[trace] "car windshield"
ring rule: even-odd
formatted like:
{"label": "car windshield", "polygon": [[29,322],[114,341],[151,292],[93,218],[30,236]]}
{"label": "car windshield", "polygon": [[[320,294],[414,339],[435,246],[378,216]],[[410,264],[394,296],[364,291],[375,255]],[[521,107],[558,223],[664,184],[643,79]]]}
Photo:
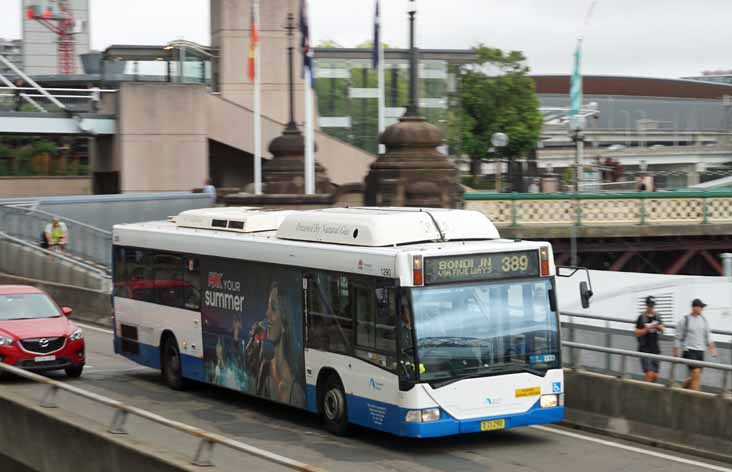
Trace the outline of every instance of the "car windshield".
{"label": "car windshield", "polygon": [[45,294],[33,293],[29,294],[20,294],[0,295],[0,320],[38,319],[43,318],[59,317],[60,314],[58,309]]}
{"label": "car windshield", "polygon": [[412,301],[415,320],[415,334],[422,381],[433,382],[466,377],[492,375],[527,371],[542,375],[547,369],[560,367],[560,358],[557,314],[552,310],[550,301],[552,286],[550,279],[537,279],[495,283],[477,283],[419,288],[412,289]]}

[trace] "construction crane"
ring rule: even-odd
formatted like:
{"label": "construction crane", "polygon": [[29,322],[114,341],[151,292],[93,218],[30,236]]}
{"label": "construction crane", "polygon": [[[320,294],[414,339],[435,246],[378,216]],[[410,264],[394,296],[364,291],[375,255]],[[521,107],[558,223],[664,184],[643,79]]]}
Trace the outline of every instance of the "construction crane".
{"label": "construction crane", "polygon": [[[30,20],[36,20],[57,36],[57,48],[58,70],[61,75],[73,75],[76,69],[75,38],[75,22],[71,5],[69,0],[54,0],[46,4],[45,8],[35,5],[29,6],[26,11],[26,18]],[[52,7],[55,3],[56,8]]]}

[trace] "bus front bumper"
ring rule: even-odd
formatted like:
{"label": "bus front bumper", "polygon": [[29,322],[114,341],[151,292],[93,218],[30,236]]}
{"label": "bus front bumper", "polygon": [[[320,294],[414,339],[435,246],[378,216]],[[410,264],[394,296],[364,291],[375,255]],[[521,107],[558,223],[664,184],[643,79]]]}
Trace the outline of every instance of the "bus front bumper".
{"label": "bus front bumper", "polygon": [[564,417],[564,406],[541,408],[537,405],[524,413],[499,416],[458,420],[449,415],[443,409],[440,420],[428,422],[418,422],[412,423],[403,421],[401,425],[401,435],[407,437],[422,438],[446,436],[460,434],[485,432],[489,428],[493,430],[511,429],[517,427],[560,422]]}

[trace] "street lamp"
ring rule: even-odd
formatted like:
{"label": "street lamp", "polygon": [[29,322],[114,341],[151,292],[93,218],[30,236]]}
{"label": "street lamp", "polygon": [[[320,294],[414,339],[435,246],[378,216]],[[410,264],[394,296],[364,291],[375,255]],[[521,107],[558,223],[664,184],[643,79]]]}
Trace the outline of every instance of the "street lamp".
{"label": "street lamp", "polygon": [[502,149],[509,144],[509,138],[506,134],[501,132],[496,132],[491,137],[491,143],[495,149],[496,153],[499,158],[495,167],[495,186],[496,192],[500,193],[502,190],[501,186],[502,164]]}
{"label": "street lamp", "polygon": [[409,54],[410,67],[409,76],[409,102],[405,116],[414,117],[418,116],[418,103],[417,99],[418,79],[418,57],[415,38],[415,20],[417,9],[417,0],[408,0],[409,27],[409,33],[410,37]]}

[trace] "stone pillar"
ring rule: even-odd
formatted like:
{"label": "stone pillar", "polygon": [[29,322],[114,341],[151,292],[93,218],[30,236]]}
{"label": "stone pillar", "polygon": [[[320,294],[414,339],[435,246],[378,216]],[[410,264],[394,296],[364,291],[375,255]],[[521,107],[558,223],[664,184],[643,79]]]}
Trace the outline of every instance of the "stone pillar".
{"label": "stone pillar", "polygon": [[[263,191],[268,194],[304,194],[304,158],[305,142],[303,134],[295,126],[288,126],[279,137],[275,138],[270,144],[269,151],[273,156],[272,160],[263,161],[263,180],[264,186]],[[315,165],[316,175],[316,194],[330,194],[333,189],[324,167],[316,161]]]}
{"label": "stone pillar", "polygon": [[[211,24],[211,45],[219,50],[219,58],[214,65],[217,69],[214,75],[218,77],[218,89],[224,98],[248,108],[253,108],[253,85],[246,74],[249,46],[251,7],[252,0],[210,0]],[[288,13],[292,12],[297,20],[299,13],[299,0],[261,0],[259,32],[260,36],[262,84],[262,111],[264,115],[283,123],[288,122],[287,93],[287,70],[286,51],[288,43],[285,28]],[[297,123],[304,121],[303,102],[304,83],[300,73],[302,61],[302,55],[297,52],[295,63],[296,118]],[[296,42],[299,51],[300,37],[296,32]]]}
{"label": "stone pillar", "polygon": [[459,172],[449,159],[438,151],[437,147],[442,144],[442,135],[440,129],[417,116],[403,116],[399,122],[387,128],[381,136],[381,142],[386,148],[386,153],[381,155],[372,165],[365,182],[365,204],[369,206],[390,206],[462,208],[463,189],[459,182]]}

